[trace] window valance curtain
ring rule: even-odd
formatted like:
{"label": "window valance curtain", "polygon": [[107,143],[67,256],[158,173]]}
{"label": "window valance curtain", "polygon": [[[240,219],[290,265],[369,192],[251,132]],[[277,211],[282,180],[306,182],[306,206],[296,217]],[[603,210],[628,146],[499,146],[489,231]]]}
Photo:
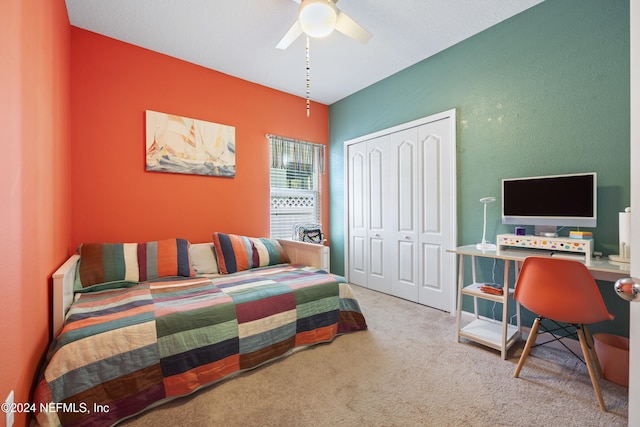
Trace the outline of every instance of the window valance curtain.
{"label": "window valance curtain", "polygon": [[325,167],[325,146],[321,144],[317,144],[274,135],[267,134],[266,136],[270,140],[271,148],[271,168],[278,169],[284,169],[302,171],[308,171],[309,166],[314,173],[324,173]]}

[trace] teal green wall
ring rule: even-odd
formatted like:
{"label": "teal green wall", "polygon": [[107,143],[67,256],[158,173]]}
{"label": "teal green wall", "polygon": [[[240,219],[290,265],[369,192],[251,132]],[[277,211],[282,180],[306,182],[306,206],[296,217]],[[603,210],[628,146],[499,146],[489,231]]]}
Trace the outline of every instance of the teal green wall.
{"label": "teal green wall", "polygon": [[[595,249],[606,254],[618,253],[618,212],[629,206],[630,171],[629,70],[629,0],[548,0],[421,62],[329,106],[330,140],[329,161],[330,173],[331,255],[332,271],[344,275],[344,141],[452,108],[457,110],[457,177],[458,245],[480,242],[482,231],[482,208],[478,198],[500,195],[501,178],[592,171],[598,172],[598,227],[594,229]],[[628,335],[628,304],[613,295],[611,283],[599,283],[608,307],[618,317],[613,325],[603,326],[610,332]],[[488,206],[487,236],[513,231],[511,227],[501,225],[499,201]],[[493,265],[485,264],[480,272],[490,279]],[[495,275],[503,277],[499,265]],[[525,326],[532,316],[525,316]]]}

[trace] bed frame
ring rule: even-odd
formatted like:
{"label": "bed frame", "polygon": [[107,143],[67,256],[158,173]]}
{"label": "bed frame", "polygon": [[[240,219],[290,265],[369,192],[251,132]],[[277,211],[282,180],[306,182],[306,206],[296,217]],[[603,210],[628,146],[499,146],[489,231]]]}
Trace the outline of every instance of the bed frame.
{"label": "bed frame", "polygon": [[[74,283],[75,279],[76,265],[80,259],[79,254],[74,254],[61,266],[53,273],[53,290],[52,327],[53,337],[55,338],[61,330],[64,323],[66,313],[74,298]],[[329,247],[322,245],[281,239],[279,241],[288,254],[292,264],[300,264],[323,269],[329,272]]]}

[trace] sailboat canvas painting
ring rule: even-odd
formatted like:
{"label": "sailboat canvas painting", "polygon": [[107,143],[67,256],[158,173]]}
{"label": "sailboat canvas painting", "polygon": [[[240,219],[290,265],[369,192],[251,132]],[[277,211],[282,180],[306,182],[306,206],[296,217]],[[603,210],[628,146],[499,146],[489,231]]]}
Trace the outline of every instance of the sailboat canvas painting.
{"label": "sailboat canvas painting", "polygon": [[235,177],[235,127],[169,114],[146,110],[146,170],[151,171],[214,176]]}

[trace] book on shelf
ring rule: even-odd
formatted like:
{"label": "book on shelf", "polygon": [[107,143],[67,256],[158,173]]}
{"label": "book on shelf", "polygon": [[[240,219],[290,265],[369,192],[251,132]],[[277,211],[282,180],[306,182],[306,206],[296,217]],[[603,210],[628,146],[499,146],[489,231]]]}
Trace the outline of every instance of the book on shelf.
{"label": "book on shelf", "polygon": [[592,232],[588,231],[570,231],[569,237],[571,238],[584,239],[591,239],[593,236]]}
{"label": "book on shelf", "polygon": [[495,283],[491,283],[487,282],[488,283],[484,283],[480,286],[480,290],[483,292],[496,295],[501,295],[503,294],[503,290],[501,285]]}

